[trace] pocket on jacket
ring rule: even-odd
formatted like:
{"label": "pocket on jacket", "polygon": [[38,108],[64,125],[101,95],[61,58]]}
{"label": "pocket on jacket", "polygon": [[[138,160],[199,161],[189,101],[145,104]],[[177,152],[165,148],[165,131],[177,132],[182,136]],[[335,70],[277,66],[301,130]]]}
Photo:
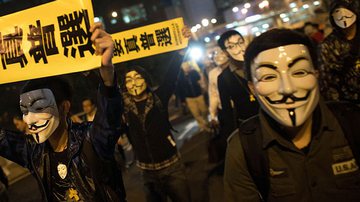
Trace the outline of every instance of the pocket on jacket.
{"label": "pocket on jacket", "polygon": [[296,193],[294,183],[292,179],[293,178],[287,177],[270,177],[270,194],[275,197],[281,197],[291,195]]}

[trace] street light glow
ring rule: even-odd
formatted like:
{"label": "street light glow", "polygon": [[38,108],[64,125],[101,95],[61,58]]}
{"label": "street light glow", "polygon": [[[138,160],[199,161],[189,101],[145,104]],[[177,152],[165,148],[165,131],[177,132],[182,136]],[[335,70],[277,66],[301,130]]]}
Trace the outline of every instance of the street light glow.
{"label": "street light glow", "polygon": [[284,18],[288,16],[284,13],[282,13],[281,15],[280,13],[280,18]]}
{"label": "street light glow", "polygon": [[112,15],[112,17],[116,18],[118,15],[119,14],[115,11],[113,11],[111,15]]}
{"label": "street light glow", "polygon": [[203,56],[203,52],[201,48],[199,47],[192,47],[191,49],[190,47],[189,54],[190,52],[190,56],[192,59],[197,61],[198,60]]}
{"label": "street light glow", "polygon": [[239,8],[237,7],[233,7],[232,10],[234,13],[238,12],[239,10]]}
{"label": "street light glow", "polygon": [[197,29],[200,29],[201,27],[200,23],[199,25],[198,23],[196,26]]}
{"label": "street light glow", "polygon": [[245,15],[248,11],[248,9],[244,8],[241,10],[241,13]]}
{"label": "street light glow", "polygon": [[320,4],[320,2],[319,1],[315,1],[312,3],[316,6],[319,6]]}
{"label": "street light glow", "polygon": [[293,12],[295,13],[298,12],[298,8],[293,8],[292,11]]}
{"label": "street light glow", "polygon": [[216,35],[218,36],[215,36],[215,40],[219,40],[220,39],[220,35]]}
{"label": "street light glow", "polygon": [[245,3],[244,6],[244,8],[249,9],[251,6],[251,4],[249,3]]}
{"label": "street light glow", "polygon": [[293,2],[292,3],[291,2],[289,6],[291,7],[289,8],[294,8],[298,5],[294,2]]}
{"label": "street light glow", "polygon": [[207,44],[208,43],[211,41],[210,37],[205,37],[204,40]]}
{"label": "street light glow", "polygon": [[191,32],[193,33],[196,33],[197,32],[197,28],[198,27],[194,26],[191,28]]}
{"label": "street light glow", "polygon": [[117,22],[117,20],[115,19],[111,19],[110,23],[112,24],[116,24]]}
{"label": "street light glow", "polygon": [[212,20],[211,18],[211,23],[213,24],[217,23],[217,21],[214,17]]}
{"label": "street light glow", "polygon": [[260,14],[256,14],[258,15],[255,15],[245,18],[245,22],[248,23],[256,22],[257,21],[261,19],[262,18]]}
{"label": "street light glow", "polygon": [[269,6],[269,1],[265,0],[263,1],[259,4],[259,8],[262,9]]}
{"label": "street light glow", "polygon": [[290,18],[286,17],[287,18],[283,18],[283,22],[285,22],[285,23],[290,21]]}
{"label": "street light glow", "polygon": [[267,29],[271,26],[268,24],[263,24],[262,27],[263,29]]}
{"label": "street light glow", "polygon": [[98,17],[94,17],[94,22],[100,22],[100,18]]}
{"label": "street light glow", "polygon": [[206,19],[202,19],[201,24],[205,27],[207,27],[209,24],[209,20],[205,18]]}
{"label": "street light glow", "polygon": [[304,4],[303,7],[304,9],[308,9],[309,7],[309,5],[308,4]]}

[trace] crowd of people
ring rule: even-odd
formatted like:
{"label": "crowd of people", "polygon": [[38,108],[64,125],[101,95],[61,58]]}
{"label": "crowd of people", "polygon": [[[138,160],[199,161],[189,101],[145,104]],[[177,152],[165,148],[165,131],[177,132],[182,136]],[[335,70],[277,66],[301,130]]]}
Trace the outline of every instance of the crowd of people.
{"label": "crowd of people", "polygon": [[[37,181],[44,201],[127,201],[121,170],[135,163],[142,173],[146,201],[153,202],[171,201],[184,202],[192,201],[186,171],[174,135],[174,129],[169,119],[168,107],[171,96],[176,94],[182,104],[186,105],[198,124],[201,135],[216,133],[226,146],[226,152],[221,150],[224,185],[224,202],[255,201],[360,201],[360,195],[360,138],[357,127],[360,122],[360,18],[360,2],[356,0],[332,1],[329,18],[334,31],[326,37],[315,23],[306,23],[302,31],[277,28],[272,29],[249,41],[236,30],[223,32],[206,63],[206,68],[199,68],[193,61],[189,61],[185,50],[166,53],[164,78],[154,86],[147,64],[135,65],[127,68],[116,75],[112,59],[114,45],[111,36],[103,30],[101,24],[95,23],[90,29],[93,33],[91,38],[103,60],[99,71],[100,81],[97,99],[87,98],[82,99],[83,112],[71,116],[71,86],[58,76],[27,81],[20,94],[20,108],[23,116],[14,116],[13,122],[18,132],[0,128],[0,155],[28,169]],[[123,163],[119,166],[114,157],[115,150],[119,150]],[[190,31],[185,27],[181,33],[186,39],[191,37]]]}

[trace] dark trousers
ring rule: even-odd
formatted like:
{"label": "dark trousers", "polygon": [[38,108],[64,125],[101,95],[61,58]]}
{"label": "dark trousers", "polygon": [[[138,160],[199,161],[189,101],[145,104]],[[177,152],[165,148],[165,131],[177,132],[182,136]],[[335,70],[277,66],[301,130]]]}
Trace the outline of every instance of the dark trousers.
{"label": "dark trousers", "polygon": [[147,202],[166,202],[168,196],[172,202],[191,202],[190,195],[190,191],[187,183],[184,165],[179,161],[166,168],[157,171],[143,170],[142,175],[143,173],[143,179],[145,188],[146,198]]}

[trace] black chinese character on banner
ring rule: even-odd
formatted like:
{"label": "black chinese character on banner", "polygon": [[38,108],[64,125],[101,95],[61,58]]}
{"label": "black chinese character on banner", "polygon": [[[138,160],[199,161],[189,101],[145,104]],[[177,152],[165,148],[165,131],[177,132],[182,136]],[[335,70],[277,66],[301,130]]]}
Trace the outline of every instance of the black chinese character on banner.
{"label": "black chinese character on banner", "polygon": [[[90,26],[88,12],[84,9],[80,11],[75,11],[68,15],[58,16],[58,23],[60,28],[61,40],[62,45],[64,48],[64,54],[67,58],[69,54],[69,47],[71,47],[71,55],[74,59],[76,56],[76,51],[79,50],[80,57],[84,57],[84,52],[89,51],[92,55],[95,53],[95,49],[93,48],[92,43],[90,39],[91,33],[89,30]],[[77,49],[74,47],[74,45],[77,45]]]}
{"label": "black chinese character on banner", "polygon": [[15,28],[15,32],[10,34],[4,35],[3,38],[0,32],[0,52],[3,69],[7,69],[7,65],[12,64],[19,63],[22,68],[28,63],[27,59],[24,53],[22,48],[23,30],[20,28],[16,26]]}
{"label": "black chinese character on banner", "polygon": [[57,54],[59,53],[56,44],[54,34],[54,25],[50,25],[42,27],[41,26],[40,20],[36,20],[36,26],[32,25],[29,25],[29,28],[30,32],[28,35],[28,41],[31,42],[31,47],[29,51],[30,56],[34,58],[35,62],[35,63],[39,63],[40,60],[43,59],[44,64],[48,64],[46,55],[47,56]]}
{"label": "black chinese character on banner", "polygon": [[114,43],[114,56],[120,56],[124,54],[124,52],[123,48],[121,44],[121,40],[116,40],[115,38]]}
{"label": "black chinese character on banner", "polygon": [[165,28],[157,30],[155,30],[157,40],[158,44],[158,46],[167,46],[169,44],[171,45],[172,44],[171,39],[171,35],[170,31],[168,27]]}
{"label": "black chinese character on banner", "polygon": [[125,49],[126,47],[127,53],[128,53],[132,51],[134,51],[139,52],[140,50],[139,46],[137,44],[137,36],[133,35],[133,37],[129,39],[124,39],[125,45]]}
{"label": "black chinese character on banner", "polygon": [[145,31],[143,35],[142,33],[140,39],[142,43],[141,45],[145,51],[145,49],[151,50],[150,49],[151,46],[155,46],[156,45],[154,39],[154,35],[152,34],[147,34]]}

